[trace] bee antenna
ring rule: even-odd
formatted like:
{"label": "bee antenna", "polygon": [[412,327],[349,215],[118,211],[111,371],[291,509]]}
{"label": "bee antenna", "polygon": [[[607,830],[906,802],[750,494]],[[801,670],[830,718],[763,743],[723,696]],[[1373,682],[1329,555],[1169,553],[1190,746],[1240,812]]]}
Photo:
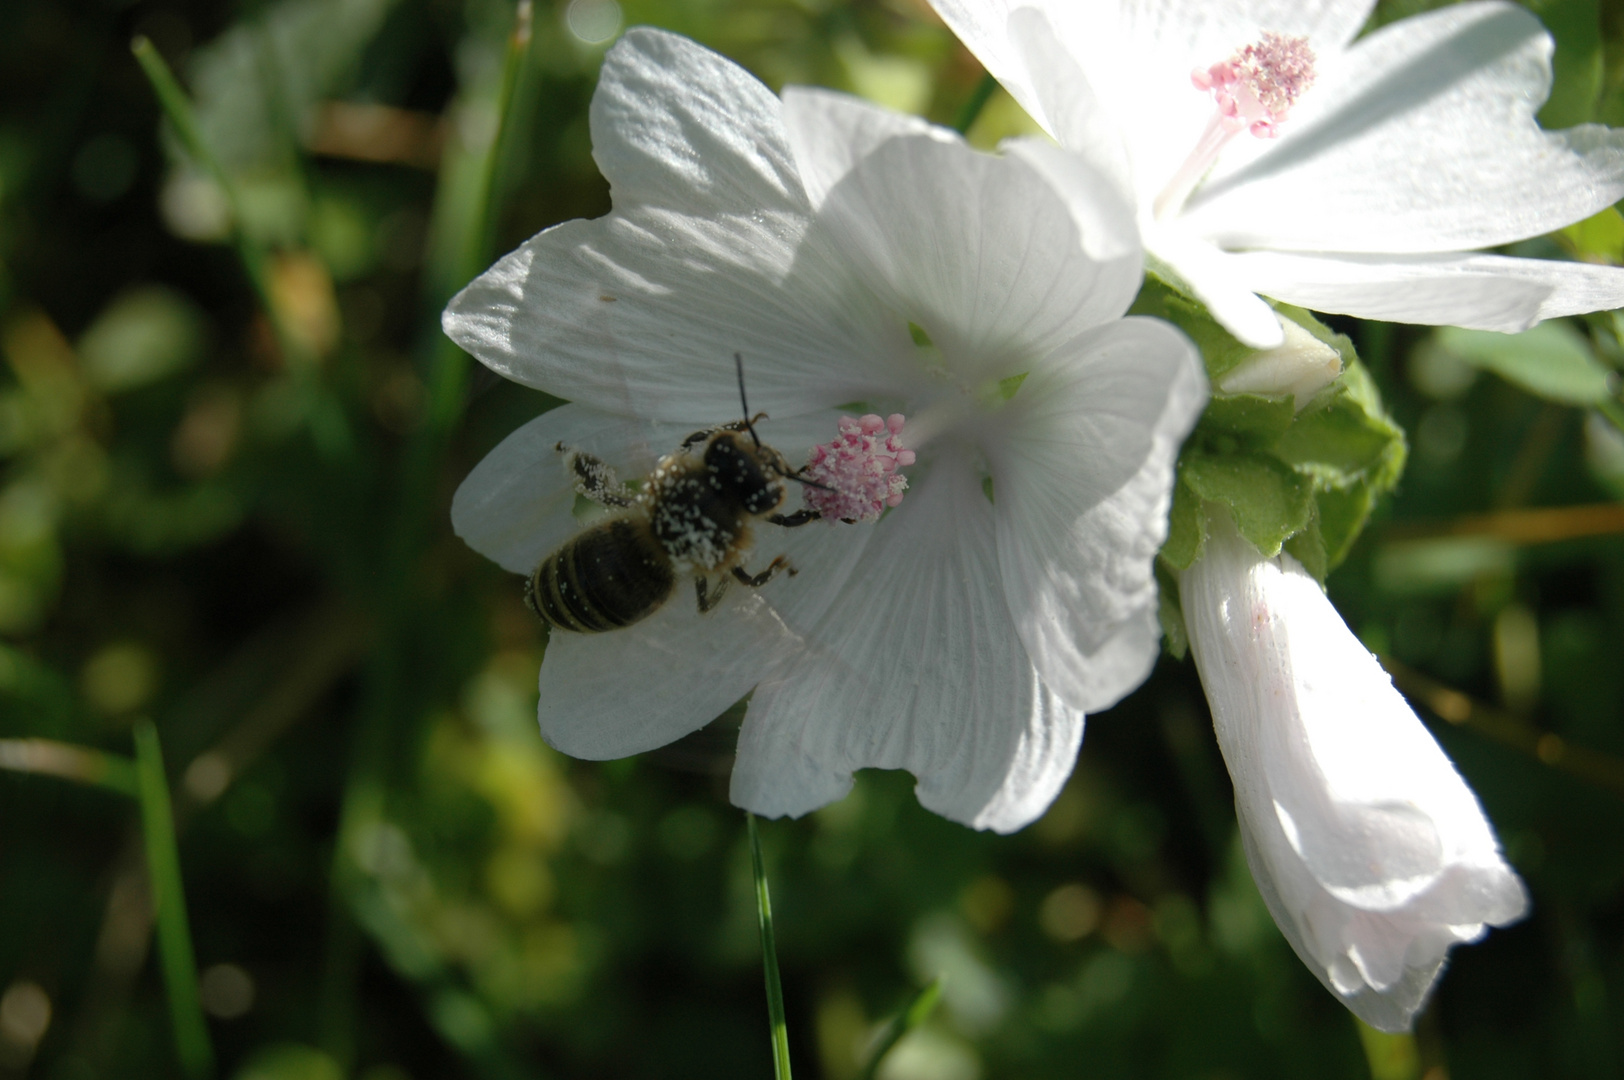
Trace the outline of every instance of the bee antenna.
{"label": "bee antenna", "polygon": [[754,429],[747,401],[745,390],[743,365],[741,353],[735,352],[734,356],[736,364],[737,378],[743,412],[745,428],[750,434],[757,449],[761,449],[762,445]]}
{"label": "bee antenna", "polygon": [[807,486],[816,488],[827,491],[834,492],[836,489],[817,481],[806,478],[795,472],[781,470],[777,470],[785,478]]}

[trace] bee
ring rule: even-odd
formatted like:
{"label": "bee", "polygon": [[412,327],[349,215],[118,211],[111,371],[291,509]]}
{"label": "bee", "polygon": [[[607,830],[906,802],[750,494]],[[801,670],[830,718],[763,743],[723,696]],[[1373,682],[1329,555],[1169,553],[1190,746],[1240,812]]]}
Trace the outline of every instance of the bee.
{"label": "bee", "polygon": [[753,425],[767,414],[750,415],[744,392],[742,356],[735,354],[743,419],[695,432],[659,461],[636,493],[620,482],[611,466],[591,454],[557,443],[580,494],[616,512],[578,533],[542,560],[527,580],[524,595],[527,606],[550,627],[591,634],[630,626],[650,616],[670,599],[683,576],[694,579],[699,612],[708,612],[723,599],[730,579],[753,589],[764,585],[782,571],[793,576],[798,572],[785,555],[777,556],[761,571],[751,575],[742,565],[753,547],[755,524],[762,521],[791,529],[819,519],[817,511],[805,508],[788,515],[779,512],[787,497],[787,481],[823,487],[792,470],[781,452],[761,442]]}

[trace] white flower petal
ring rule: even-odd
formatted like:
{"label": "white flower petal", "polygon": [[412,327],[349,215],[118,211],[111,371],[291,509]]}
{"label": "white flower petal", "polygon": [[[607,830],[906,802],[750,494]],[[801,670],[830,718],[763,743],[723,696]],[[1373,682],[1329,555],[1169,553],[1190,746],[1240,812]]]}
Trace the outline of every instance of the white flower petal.
{"label": "white flower petal", "polygon": [[864,158],[828,193],[817,219],[831,246],[862,267],[876,295],[926,329],[948,367],[971,384],[992,374],[1025,371],[1032,361],[1089,328],[1121,315],[1137,292],[1141,274],[1137,248],[1115,260],[1100,262],[1088,257],[1069,206],[1036,171],[1018,160],[977,153],[958,141],[946,142],[931,136],[895,136]]}
{"label": "white flower petal", "polygon": [[1375,5],[1374,0],[1226,0],[1222,4],[1206,0],[1123,0],[1124,27],[1131,35],[1164,47],[1178,49],[1206,66],[1226,59],[1240,47],[1255,42],[1265,30],[1309,38],[1316,51],[1332,51],[1353,40]]}
{"label": "white flower petal", "polygon": [[1007,154],[1022,161],[1049,182],[1056,194],[1064,200],[1080,230],[1084,253],[1096,261],[1125,260],[1140,253],[1141,243],[1134,211],[1131,186],[1125,178],[1119,179],[1104,170],[1115,168],[1127,173],[1125,164],[1106,160],[1099,154],[1090,156],[1065,150],[1039,138],[1016,138],[1003,142],[1000,148]]}
{"label": "white flower petal", "polygon": [[1212,317],[1240,341],[1257,349],[1274,349],[1284,344],[1284,334],[1274,310],[1231,268],[1234,257],[1177,228],[1154,224],[1147,230],[1146,249],[1172,268],[1191,292],[1206,305]]}
{"label": "white flower petal", "polygon": [[[1129,317],[1080,338],[1025,380],[1002,420],[1004,431],[991,448],[1000,571],[1020,635],[1045,682],[1075,707],[1091,711],[1112,703],[1144,677],[1155,657],[1157,635],[1145,632],[1145,614],[1156,606],[1153,560],[1165,536],[1173,470],[1178,450],[1206,402],[1206,382],[1199,357],[1188,339],[1163,321]],[[1131,622],[1133,632],[1114,649],[1107,648]],[[1142,656],[1122,647],[1136,642]]]}
{"label": "white flower petal", "polygon": [[1272,913],[1305,963],[1365,1021],[1389,1030],[1403,1028],[1421,1005],[1450,945],[1522,917],[1528,902],[1521,883],[1502,858],[1492,830],[1474,796],[1378,664],[1346,627],[1312,578],[1288,554],[1266,560],[1241,539],[1226,515],[1217,513],[1202,558],[1181,576],[1181,602],[1221,748],[1231,773],[1250,865]]}
{"label": "white flower petal", "polygon": [[708,219],[663,216],[651,211],[567,223],[541,233],[498,262],[454,298],[442,318],[445,332],[487,366],[509,378],[606,411],[698,423],[734,413],[737,396],[733,352],[743,353],[752,405],[782,416],[864,397],[875,389],[874,373],[866,361],[886,345],[899,352],[910,347],[905,328],[883,317],[855,281],[830,271],[814,247],[798,244],[802,223],[777,221],[742,208],[736,216]]}
{"label": "white flower petal", "polygon": [[1083,716],[1046,692],[1021,646],[997,581],[993,512],[965,461],[940,456],[914,490],[874,528],[875,538],[848,584],[809,640],[806,653],[761,683],[751,703],[740,740],[730,796],[735,803],[764,816],[801,815],[845,793],[855,770],[868,767],[909,769],[918,779],[917,793],[925,807],[974,827],[1009,832],[1040,816],[1069,775],[1082,734]]}
{"label": "white flower petal", "polygon": [[595,635],[552,630],[541,671],[538,713],[543,737],[559,751],[585,759],[610,759],[662,746],[705,725],[743,696],[774,665],[800,654],[802,629],[813,624],[843,588],[872,531],[855,527],[833,528],[815,523],[794,530],[764,524],[757,528],[756,554],[746,566],[753,570],[780,554],[787,554],[800,573],[793,577],[783,573],[758,590],[732,584],[719,607],[700,615],[692,582],[679,581],[673,597],[650,617],[630,627]]}
{"label": "white flower petal", "polygon": [[[1054,26],[1040,10],[1027,8],[1015,11],[1008,21],[1009,46],[1043,103],[1043,125],[1066,150],[1085,159],[1093,172],[1109,180],[1129,206],[1129,216],[1133,217],[1134,176],[1120,124],[1097,95],[1080,59],[1061,41]],[[1020,143],[1045,144],[1039,139],[1024,140]],[[1082,177],[1092,188],[1093,176]]]}
{"label": "white flower petal", "polygon": [[614,184],[616,210],[603,219],[570,222],[544,231],[507,256],[453,298],[442,319],[447,334],[497,373],[570,400],[625,414],[703,423],[735,412],[734,351],[743,352],[752,404],[782,416],[868,396],[876,390],[871,354],[910,348],[905,328],[882,314],[833,253],[806,237],[811,211],[799,186],[776,98],[740,68],[680,37],[640,29],[627,35],[609,54],[594,105],[595,151]]}
{"label": "white flower petal", "polygon": [[1035,7],[1045,19],[1052,4],[1031,5],[1018,0],[930,0],[932,6],[960,40],[1038,124],[1053,135],[1060,130],[1052,120],[1047,105],[1048,92],[1061,87],[1058,83],[1046,79],[1012,38],[1011,17],[1019,7]]}
{"label": "white flower petal", "polygon": [[800,173],[813,207],[820,207],[830,188],[837,184],[857,163],[890,138],[900,135],[928,136],[947,142],[957,141],[953,133],[921,119],[878,107],[850,95],[812,87],[786,86],[783,97],[784,122]]}
{"label": "white flower petal", "polygon": [[1452,5],[1381,29],[1326,66],[1319,81],[1298,106],[1278,140],[1237,169],[1245,155],[1230,155],[1184,207],[1182,225],[1224,247],[1405,253],[1470,249],[1536,236],[1588,216],[1624,197],[1624,132],[1589,125],[1554,134],[1539,130],[1533,114],[1549,93],[1551,41],[1533,14],[1508,4],[1493,2]]}
{"label": "white flower petal", "polygon": [[1400,256],[1316,255],[1253,252],[1225,257],[1240,282],[1262,294],[1315,310],[1383,320],[1519,332],[1545,319],[1624,306],[1624,269],[1581,263],[1472,254]]}
{"label": "white flower petal", "polygon": [[615,207],[624,211],[635,205],[648,205],[695,215],[737,211],[743,205],[781,214],[807,210],[808,204],[782,127],[780,99],[742,67],[682,36],[640,26],[627,32],[606,54],[590,113],[593,156],[610,184]]}

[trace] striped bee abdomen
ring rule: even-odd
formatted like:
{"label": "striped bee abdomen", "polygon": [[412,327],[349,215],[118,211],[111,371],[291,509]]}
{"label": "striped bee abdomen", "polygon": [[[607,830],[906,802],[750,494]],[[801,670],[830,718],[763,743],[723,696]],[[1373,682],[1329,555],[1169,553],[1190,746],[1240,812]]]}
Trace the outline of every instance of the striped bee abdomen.
{"label": "striped bee abdomen", "polygon": [[676,586],[671,560],[643,520],[619,516],[589,528],[560,547],[540,563],[528,581],[525,598],[532,610],[552,626],[575,632],[602,632],[627,626],[644,619],[668,599]]}

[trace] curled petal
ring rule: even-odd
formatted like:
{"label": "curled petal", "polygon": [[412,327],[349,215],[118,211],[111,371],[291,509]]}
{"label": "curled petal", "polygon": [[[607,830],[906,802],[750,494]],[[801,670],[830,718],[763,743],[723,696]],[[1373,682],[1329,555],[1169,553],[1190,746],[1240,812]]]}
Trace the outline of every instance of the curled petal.
{"label": "curled petal", "polygon": [[1174,463],[1180,446],[1207,400],[1206,380],[1192,344],[1174,328],[1153,319],[1129,318],[1085,334],[1029,376],[1008,406],[992,460],[1000,571],[1017,628],[1046,683],[1076,708],[1093,711],[1109,706],[1143,680],[1155,658],[1157,635],[1143,630],[1157,603],[1152,561],[1165,537]]}
{"label": "curled petal", "polygon": [[1362,1019],[1383,1030],[1402,1030],[1424,1002],[1451,945],[1479,939],[1487,927],[1517,921],[1528,909],[1524,885],[1503,860],[1493,831],[1475,797],[1372,655],[1353,636],[1314,581],[1289,554],[1264,559],[1218,514],[1203,555],[1182,577],[1180,593],[1194,654],[1232,780],[1249,864],[1273,916],[1305,964]]}

